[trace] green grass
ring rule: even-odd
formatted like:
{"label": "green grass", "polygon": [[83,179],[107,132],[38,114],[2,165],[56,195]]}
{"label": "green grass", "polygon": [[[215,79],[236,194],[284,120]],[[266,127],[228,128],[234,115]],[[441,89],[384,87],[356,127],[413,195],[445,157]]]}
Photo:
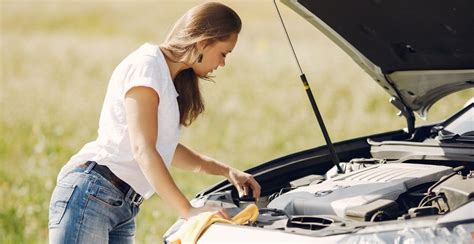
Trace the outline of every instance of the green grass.
{"label": "green grass", "polygon": [[[178,16],[196,3],[187,1],[147,2],[107,2],[1,1],[0,145],[0,243],[47,243],[47,216],[49,199],[59,170],[65,162],[87,142],[95,139],[99,115],[109,76],[120,60],[144,42],[160,43]],[[183,129],[182,142],[197,150],[243,170],[279,156],[322,144],[323,140],[305,93],[299,80],[296,66],[271,1],[227,1],[241,15],[244,25],[236,48],[227,60],[227,66],[216,73],[216,83],[202,82],[207,110],[190,128]],[[282,11],[304,70],[309,80],[333,141],[401,128],[405,126],[404,119],[395,116],[396,111],[388,102],[388,96],[349,57],[297,15],[282,6]],[[176,216],[157,195],[143,204],[138,218],[137,243],[160,243],[162,234],[174,221]],[[197,175],[173,169],[172,173],[178,185],[189,199],[205,187],[222,179],[214,176]],[[428,123],[436,121],[456,111],[472,94],[472,90],[453,95],[433,107]]]}

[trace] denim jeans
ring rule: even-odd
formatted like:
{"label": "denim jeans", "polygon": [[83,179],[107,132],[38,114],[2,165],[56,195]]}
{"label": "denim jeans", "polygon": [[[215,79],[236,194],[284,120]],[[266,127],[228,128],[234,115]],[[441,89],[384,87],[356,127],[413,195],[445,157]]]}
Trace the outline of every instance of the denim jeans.
{"label": "denim jeans", "polygon": [[49,208],[49,243],[56,243],[133,243],[135,230],[135,217],[139,211],[139,207],[130,201],[128,195],[133,191],[131,190],[125,195],[106,179],[89,168],[77,168],[59,180],[53,192]]}

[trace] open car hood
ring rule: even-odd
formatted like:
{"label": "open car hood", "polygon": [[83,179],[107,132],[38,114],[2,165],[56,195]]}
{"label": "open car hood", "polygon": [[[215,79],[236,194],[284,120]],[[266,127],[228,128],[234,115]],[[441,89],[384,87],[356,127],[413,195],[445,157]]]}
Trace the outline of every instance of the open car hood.
{"label": "open car hood", "polygon": [[454,92],[474,87],[474,9],[474,0],[462,0],[446,1],[440,0],[394,1],[373,0],[353,1],[334,0],[330,1],[316,0],[280,0],[312,24],[341,48],[393,97],[398,98],[405,110],[416,112],[421,118],[425,119],[429,109],[436,101]]}

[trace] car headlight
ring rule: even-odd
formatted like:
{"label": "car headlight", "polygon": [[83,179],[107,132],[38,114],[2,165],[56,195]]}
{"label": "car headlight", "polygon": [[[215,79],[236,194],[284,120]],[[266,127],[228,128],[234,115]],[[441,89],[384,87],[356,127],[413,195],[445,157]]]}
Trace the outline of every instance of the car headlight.
{"label": "car headlight", "polygon": [[427,243],[464,243],[468,244],[473,243],[474,233],[474,224],[462,224],[454,227],[451,231],[445,227],[415,228],[407,228],[396,231],[381,232],[377,233],[349,235],[341,240],[340,243],[389,243],[404,244]]}

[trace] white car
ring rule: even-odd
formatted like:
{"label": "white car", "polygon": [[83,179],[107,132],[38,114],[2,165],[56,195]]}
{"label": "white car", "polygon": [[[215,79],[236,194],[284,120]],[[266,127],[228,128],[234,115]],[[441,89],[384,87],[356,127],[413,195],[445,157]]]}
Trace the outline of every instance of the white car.
{"label": "white car", "polygon": [[[473,243],[474,234],[474,98],[467,102],[464,108],[440,123],[415,127],[415,114],[424,119],[433,104],[449,94],[474,87],[474,0],[438,0],[396,1],[373,0],[353,1],[331,0],[282,0],[282,2],[300,15],[332,40],[349,55],[391,96],[390,102],[400,110],[400,115],[406,118],[408,128],[344,141],[332,144],[309,88],[308,94],[328,145],[305,150],[269,161],[248,170],[262,186],[262,197],[257,203],[260,213],[256,222],[250,225],[213,224],[201,236],[198,243]],[[223,206],[232,216],[256,200],[251,198],[239,198],[236,189],[227,181],[223,181],[199,193],[191,202],[195,206],[209,204]],[[183,225],[184,221],[180,219],[164,234],[164,242]]]}

